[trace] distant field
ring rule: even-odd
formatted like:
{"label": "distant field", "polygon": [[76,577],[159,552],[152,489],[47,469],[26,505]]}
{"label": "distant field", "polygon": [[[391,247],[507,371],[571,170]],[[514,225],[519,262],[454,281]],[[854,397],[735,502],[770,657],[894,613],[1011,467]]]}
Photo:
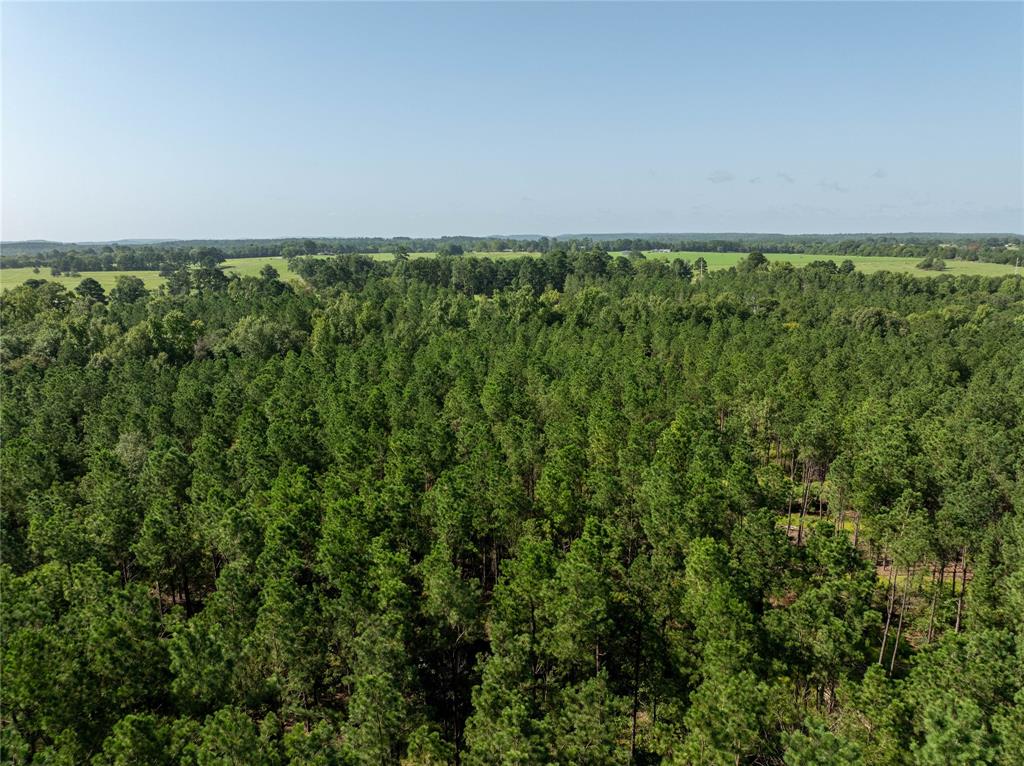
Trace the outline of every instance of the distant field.
{"label": "distant field", "polygon": [[288,281],[300,281],[300,276],[288,270],[287,260],[283,257],[256,257],[254,258],[244,258],[226,259],[223,265],[226,273],[241,276],[248,276],[257,277],[265,265],[270,265],[277,270],[281,279]]}
{"label": "distant field", "polygon": [[[869,257],[810,254],[765,254],[769,261],[787,261],[796,266],[804,266],[814,261],[827,260],[838,264],[848,259],[854,263],[857,270],[866,273],[885,271],[911,274],[924,277],[942,274],[964,275],[999,276],[1013,273],[1014,269],[1012,265],[965,261],[947,261],[947,268],[944,272],[927,271],[915,268],[920,259],[893,257]],[[735,253],[673,252],[669,253],[658,253],[648,252],[647,257],[653,259],[670,259],[683,258],[692,262],[701,256],[707,261],[709,270],[725,269],[737,265],[747,254]]]}
{"label": "distant field", "polygon": [[165,280],[155,271],[113,271],[83,272],[78,276],[63,276],[57,277],[51,276],[49,268],[42,268],[36,274],[30,266],[22,268],[6,268],[0,269],[0,290],[15,287],[31,279],[41,279],[58,283],[69,289],[74,289],[85,277],[91,277],[101,284],[104,289],[108,291],[115,286],[118,277],[131,275],[141,278],[148,289],[152,289],[161,285]]}
{"label": "distant field", "polygon": [[[66,276],[52,277],[48,268],[41,268],[38,273],[34,273],[32,267],[0,269],[0,290],[17,286],[30,279],[43,279],[56,282],[71,290],[87,277],[91,277],[100,283],[103,288],[108,291],[115,286],[118,277],[128,275],[136,276],[142,279],[148,289],[155,289],[166,281],[155,271],[113,271],[83,272],[78,276],[72,277]],[[227,259],[224,263],[224,271],[242,276],[258,276],[261,269],[266,265],[271,265],[278,270],[281,279],[295,281],[300,279],[297,275],[287,270],[287,261],[282,257],[262,257],[258,258],[247,258]]]}
{"label": "distant field", "polygon": [[[936,276],[940,274],[998,276],[1014,273],[1013,265],[963,261],[948,261],[946,272],[925,271],[916,268],[917,259],[890,257],[850,257],[859,272],[870,273],[885,271],[910,274],[921,277]],[[149,289],[159,287],[165,280],[155,271],[120,271],[82,272],[80,276],[72,277],[66,276],[52,277],[48,268],[40,269],[39,273],[34,273],[32,267],[0,269],[0,290],[17,286],[30,279],[44,279],[57,282],[71,290],[87,277],[95,278],[107,291],[114,287],[119,276],[130,275],[139,277]],[[228,258],[224,263],[224,271],[242,276],[257,276],[265,265],[273,265],[283,280],[298,281],[300,277],[287,269],[287,261],[282,257]],[[703,256],[711,271],[725,269],[737,265],[746,255],[738,253],[672,252],[668,253],[647,252],[649,259],[685,259],[692,262]],[[798,268],[818,259],[842,263],[846,256],[806,254],[765,254],[769,261],[788,261]],[[499,258],[513,258],[527,254],[512,252],[471,252],[468,256]],[[388,253],[368,254],[376,260],[391,260],[393,256]],[[436,256],[433,252],[411,253],[410,258],[424,258]]]}

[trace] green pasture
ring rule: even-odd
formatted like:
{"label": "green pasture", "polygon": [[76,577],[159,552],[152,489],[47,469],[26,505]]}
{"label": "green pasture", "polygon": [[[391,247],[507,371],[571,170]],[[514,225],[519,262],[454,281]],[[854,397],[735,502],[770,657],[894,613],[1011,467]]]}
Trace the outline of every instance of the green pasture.
{"label": "green pasture", "polygon": [[[815,261],[831,261],[838,264],[848,259],[855,263],[856,270],[866,273],[882,271],[911,274],[924,277],[942,274],[960,275],[1000,276],[1013,273],[1013,265],[964,261],[946,261],[947,269],[941,272],[924,270],[915,268],[920,259],[895,257],[876,257],[809,254],[764,254],[770,262],[789,262],[798,268]],[[693,263],[698,258],[703,257],[712,271],[733,267],[746,258],[746,254],[734,253],[678,252],[666,253],[646,252],[648,259],[672,259],[683,258]]]}
{"label": "green pasture", "polygon": [[276,256],[264,257],[242,258],[226,259],[223,263],[223,268],[226,274],[231,275],[258,277],[265,266],[269,265],[278,271],[280,279],[288,281],[297,281],[301,278],[296,274],[288,270],[288,262],[284,257]]}
{"label": "green pasture", "polygon": [[96,280],[107,291],[113,288],[119,276],[135,276],[142,279],[148,289],[155,289],[165,282],[164,278],[156,271],[112,271],[82,272],[76,276],[61,275],[56,277],[51,275],[49,268],[40,268],[37,274],[31,266],[21,268],[0,268],[0,290],[16,287],[31,279],[40,279],[58,283],[69,289],[73,289],[79,285],[83,279],[90,277]]}
{"label": "green pasture", "polygon": [[[119,276],[136,276],[143,280],[147,289],[156,289],[166,281],[157,271],[114,271],[82,272],[77,276],[62,275],[58,277],[51,276],[50,268],[40,268],[37,274],[31,267],[0,269],[0,289],[15,287],[31,279],[42,279],[59,283],[69,289],[75,288],[83,279],[90,277],[96,280],[107,291],[114,287]],[[282,257],[256,257],[254,258],[237,258],[224,260],[223,267],[226,273],[242,276],[258,276],[264,265],[272,265],[279,273],[281,279],[296,281],[300,279],[297,275],[289,271],[287,261]]]}

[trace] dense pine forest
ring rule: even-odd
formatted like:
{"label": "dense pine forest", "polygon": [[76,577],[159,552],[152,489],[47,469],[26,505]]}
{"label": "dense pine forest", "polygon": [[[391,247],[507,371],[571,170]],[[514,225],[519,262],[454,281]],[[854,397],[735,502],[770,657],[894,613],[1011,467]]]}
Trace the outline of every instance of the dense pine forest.
{"label": "dense pine forest", "polygon": [[870,274],[822,262],[800,269],[752,257],[738,268],[703,275],[685,263],[609,256],[602,247],[554,248],[534,258],[374,260],[354,255],[292,261],[305,282],[288,284],[269,266],[260,277],[228,277],[212,263],[177,270],[172,285],[152,292],[131,276],[106,293],[94,280],[73,292],[40,278],[0,296],[2,568],[0,742],[3,763],[120,765],[449,764],[1021,764],[1024,753],[1024,279]]}

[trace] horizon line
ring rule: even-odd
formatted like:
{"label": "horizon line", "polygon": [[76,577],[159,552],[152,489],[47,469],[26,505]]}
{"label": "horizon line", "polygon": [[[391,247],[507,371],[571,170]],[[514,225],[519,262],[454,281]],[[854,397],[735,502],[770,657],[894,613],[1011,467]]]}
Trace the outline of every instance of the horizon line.
{"label": "horizon line", "polygon": [[717,237],[736,236],[793,237],[838,236],[861,237],[896,236],[979,236],[1024,237],[1024,233],[1008,231],[849,231],[785,233],[781,232],[733,230],[729,231],[630,231],[576,232],[552,234],[540,233],[510,233],[417,235],[399,234],[349,234],[345,235],[305,234],[269,236],[194,236],[160,237],[128,236],[105,239],[57,239],[37,238],[1,239],[0,245],[35,244],[77,245],[142,244],[158,244],[200,241],[220,241],[227,242],[250,241],[376,239],[389,240],[492,239],[542,239],[567,240],[598,237],[617,238],[660,237]]}

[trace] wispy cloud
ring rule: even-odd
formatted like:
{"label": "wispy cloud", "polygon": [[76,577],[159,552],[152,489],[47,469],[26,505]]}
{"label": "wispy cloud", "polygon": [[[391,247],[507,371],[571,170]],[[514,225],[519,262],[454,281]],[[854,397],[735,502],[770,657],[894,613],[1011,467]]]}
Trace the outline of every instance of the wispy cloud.
{"label": "wispy cloud", "polygon": [[822,189],[828,191],[832,191],[841,193],[845,193],[849,191],[849,188],[842,186],[838,182],[829,180],[821,180],[818,185]]}
{"label": "wispy cloud", "polygon": [[795,178],[789,174],[781,171],[777,173],[777,177],[781,179],[790,184],[795,183]]}
{"label": "wispy cloud", "polygon": [[765,215],[772,218],[790,216],[808,216],[831,215],[838,215],[840,211],[834,208],[799,204],[791,204],[793,205],[770,206],[763,211]]}
{"label": "wispy cloud", "polygon": [[733,181],[735,177],[732,173],[722,170],[716,170],[707,177],[707,180],[716,184],[724,183]]}
{"label": "wispy cloud", "polygon": [[880,168],[871,173],[871,177],[877,179],[883,179],[887,177],[887,173],[884,169]]}

